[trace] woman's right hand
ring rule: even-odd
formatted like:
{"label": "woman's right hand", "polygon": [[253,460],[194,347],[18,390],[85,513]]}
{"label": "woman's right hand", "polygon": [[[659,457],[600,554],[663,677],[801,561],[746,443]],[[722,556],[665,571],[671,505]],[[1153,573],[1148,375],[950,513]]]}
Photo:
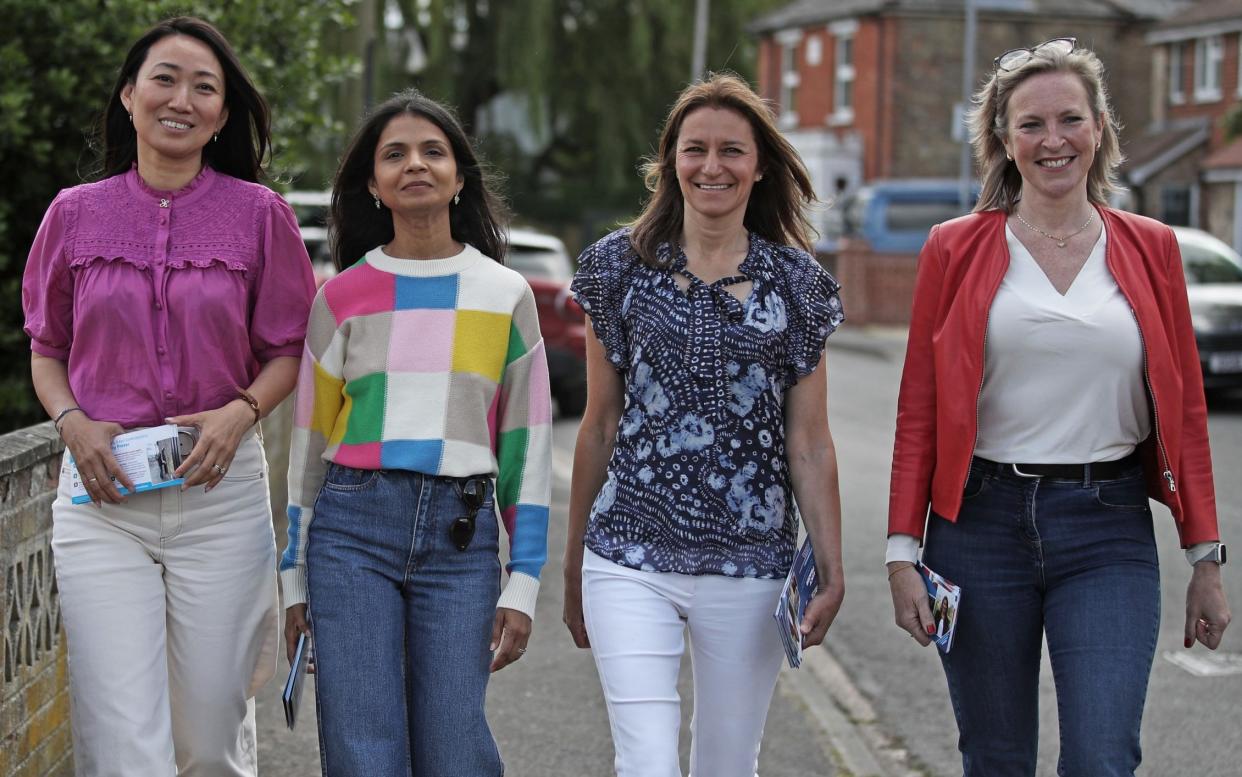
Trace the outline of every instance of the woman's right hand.
{"label": "woman's right hand", "polygon": [[[284,633],[287,649],[287,658],[291,666],[294,659],[298,640],[301,634],[305,633],[309,636],[311,632],[307,619],[307,607],[305,603],[291,605],[286,610]],[[307,673],[314,674],[314,665],[312,661],[308,662]]]}
{"label": "woman's right hand", "polygon": [[591,647],[584,622],[581,589],[581,558],[574,566],[567,560],[564,572],[564,607],[563,620],[569,631],[576,646],[585,649]]}
{"label": "woman's right hand", "polygon": [[931,637],[935,632],[934,622],[928,602],[928,595],[922,577],[913,564],[907,561],[895,561],[888,564],[890,589],[893,602],[895,624],[910,634],[923,647],[931,643]]}
{"label": "woman's right hand", "polygon": [[117,462],[112,452],[112,439],[125,430],[118,423],[95,421],[81,411],[75,411],[64,416],[60,426],[60,434],[73,457],[83,484],[92,501],[97,505],[104,503],[117,504],[126,500],[112,480],[113,475],[130,493],[134,493],[134,485]]}

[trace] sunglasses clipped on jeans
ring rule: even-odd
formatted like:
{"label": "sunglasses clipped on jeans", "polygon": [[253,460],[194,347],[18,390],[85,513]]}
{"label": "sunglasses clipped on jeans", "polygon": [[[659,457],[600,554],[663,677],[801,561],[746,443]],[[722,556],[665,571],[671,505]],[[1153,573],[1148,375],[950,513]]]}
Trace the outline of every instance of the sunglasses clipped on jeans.
{"label": "sunglasses clipped on jeans", "polygon": [[467,515],[455,518],[449,525],[449,536],[455,547],[460,551],[465,551],[469,546],[475,532],[476,516],[484,501],[486,488],[486,481],[481,478],[470,478],[462,485],[461,492],[462,499],[469,511]]}
{"label": "sunglasses clipped on jeans", "polygon": [[1006,51],[994,59],[994,66],[997,71],[1011,71],[1021,66],[1032,57],[1042,52],[1069,54],[1076,48],[1077,41],[1076,37],[1061,37],[1048,40],[1030,47],[1017,48]]}

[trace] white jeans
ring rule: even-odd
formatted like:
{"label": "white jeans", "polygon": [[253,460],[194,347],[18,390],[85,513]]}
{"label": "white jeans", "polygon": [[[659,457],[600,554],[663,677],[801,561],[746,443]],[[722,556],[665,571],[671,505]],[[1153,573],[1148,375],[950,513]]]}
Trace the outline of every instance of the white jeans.
{"label": "white jeans", "polygon": [[68,646],[74,759],[79,777],[251,777],[257,773],[253,695],[275,672],[279,635],[275,549],[262,444],[253,433],[242,440],[226,479],[207,495],[201,486],[182,493],[176,486],[136,495],[119,505],[72,505],[64,477],[53,507],[53,551]]}
{"label": "white jeans", "polygon": [[702,777],[754,777],[766,716],[784,654],[773,615],[783,581],[636,571],[605,560],[588,549],[584,555],[582,582],[584,619],[606,700],[616,755],[615,764],[618,777],[681,777],[678,755],[680,708],[677,680],[687,625],[690,633],[694,696],[690,774]]}

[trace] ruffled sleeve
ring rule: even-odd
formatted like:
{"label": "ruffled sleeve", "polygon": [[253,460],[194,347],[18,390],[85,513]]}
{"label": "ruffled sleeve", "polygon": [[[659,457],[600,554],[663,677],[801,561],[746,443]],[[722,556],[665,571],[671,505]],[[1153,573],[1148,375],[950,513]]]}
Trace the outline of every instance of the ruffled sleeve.
{"label": "ruffled sleeve", "polygon": [[301,356],[310,308],[316,290],[312,267],[292,209],[281,199],[273,193],[269,200],[264,230],[262,264],[253,290],[250,314],[250,346],[257,360],[262,364],[280,356]]}
{"label": "ruffled sleeve", "polygon": [[67,192],[62,192],[49,206],[31,247],[22,281],[22,299],[25,318],[24,330],[31,339],[31,350],[40,355],[67,361],[69,357],[73,334],[73,277],[70,271],[69,250],[71,242],[71,227],[76,210]]}
{"label": "ruffled sleeve", "polygon": [[570,287],[578,303],[588,315],[595,334],[603,346],[608,360],[619,371],[625,371],[629,365],[629,348],[623,318],[627,286],[624,282],[625,251],[628,251],[628,240],[622,235],[615,233],[589,246],[579,257],[577,271]]}
{"label": "ruffled sleeve", "polygon": [[839,294],[840,284],[814,258],[802,251],[787,248],[782,250],[783,265],[789,324],[786,348],[786,383],[791,386],[816,369],[822,357],[827,337],[844,322],[844,312]]}

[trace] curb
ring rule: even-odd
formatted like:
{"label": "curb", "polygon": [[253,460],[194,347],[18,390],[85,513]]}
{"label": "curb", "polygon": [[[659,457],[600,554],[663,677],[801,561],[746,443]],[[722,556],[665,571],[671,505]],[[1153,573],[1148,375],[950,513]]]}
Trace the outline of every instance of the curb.
{"label": "curb", "polygon": [[784,671],[781,678],[803,701],[829,741],[840,777],[925,777],[925,772],[910,765],[909,753],[894,737],[884,730],[872,705],[853,683],[844,669],[826,647],[803,653],[803,677],[797,679],[793,670]]}

